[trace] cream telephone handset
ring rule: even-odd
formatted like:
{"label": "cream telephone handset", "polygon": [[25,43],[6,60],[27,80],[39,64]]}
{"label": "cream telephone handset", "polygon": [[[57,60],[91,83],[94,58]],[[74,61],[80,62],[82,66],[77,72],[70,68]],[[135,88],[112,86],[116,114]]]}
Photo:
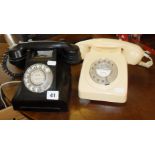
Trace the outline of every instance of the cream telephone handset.
{"label": "cream telephone handset", "polygon": [[[84,59],[80,77],[78,91],[80,99],[96,100],[103,101],[107,101],[111,102],[122,103],[126,102],[127,96],[128,77],[127,74],[128,74],[127,69],[127,64],[138,65],[148,68],[152,66],[153,62],[151,58],[142,48],[135,44],[115,39],[89,39],[91,40],[82,41],[77,43],[80,49],[82,58]],[[143,62],[141,58],[146,57],[150,60],[147,62]]]}

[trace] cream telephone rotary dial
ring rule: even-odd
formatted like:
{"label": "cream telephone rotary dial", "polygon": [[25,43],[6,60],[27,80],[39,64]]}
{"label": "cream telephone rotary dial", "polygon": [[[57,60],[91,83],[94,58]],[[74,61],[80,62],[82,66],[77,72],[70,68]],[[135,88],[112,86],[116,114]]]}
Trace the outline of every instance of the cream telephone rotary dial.
{"label": "cream telephone rotary dial", "polygon": [[[79,98],[82,99],[92,100],[105,101],[111,102],[122,103],[126,102],[127,98],[128,77],[127,64],[135,65],[139,65],[148,68],[152,66],[153,62],[150,56],[139,46],[135,44],[115,39],[108,39],[92,39],[84,41],[78,42],[76,45],[80,47],[81,55],[82,59],[84,59],[79,82],[78,90]],[[150,60],[146,62],[141,61],[143,57],[146,57]]]}

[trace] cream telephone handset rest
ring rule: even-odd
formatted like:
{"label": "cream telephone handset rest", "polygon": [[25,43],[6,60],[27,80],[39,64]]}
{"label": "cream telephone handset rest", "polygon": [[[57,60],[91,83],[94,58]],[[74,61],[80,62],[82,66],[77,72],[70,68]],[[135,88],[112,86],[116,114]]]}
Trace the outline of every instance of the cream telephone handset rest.
{"label": "cream telephone handset rest", "polygon": [[[127,96],[127,88],[128,84],[127,71],[127,64],[137,65],[135,64],[137,64],[147,68],[151,67],[153,64],[153,62],[151,58],[142,48],[135,44],[119,40],[113,39],[92,39],[90,40],[82,41],[76,44],[80,47],[81,55],[84,60],[82,68],[80,77],[78,90],[79,96],[82,99],[95,100],[122,103],[126,102]],[[147,62],[143,62],[141,58],[146,57],[150,60]]]}
{"label": "cream telephone handset rest", "polygon": [[[79,46],[81,53],[82,58],[84,59],[85,55],[89,52],[90,52],[91,47],[109,48],[120,48],[122,49],[122,53],[125,57],[127,61],[128,64],[134,65],[138,64],[147,68],[151,67],[153,64],[152,58],[139,46],[135,44],[120,40],[116,39],[89,39],[91,40],[82,41],[76,44]],[[150,61],[146,62],[141,61],[143,57],[150,59]]]}

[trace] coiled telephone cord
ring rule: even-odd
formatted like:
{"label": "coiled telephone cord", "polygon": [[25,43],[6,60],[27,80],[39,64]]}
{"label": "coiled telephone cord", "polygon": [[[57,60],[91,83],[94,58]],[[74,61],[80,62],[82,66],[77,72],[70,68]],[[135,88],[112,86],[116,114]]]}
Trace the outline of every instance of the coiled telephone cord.
{"label": "coiled telephone cord", "polygon": [[21,78],[23,75],[23,73],[15,73],[10,70],[9,69],[7,65],[7,62],[9,58],[8,52],[7,52],[3,54],[2,64],[1,64],[3,69],[7,75],[8,74],[11,78],[12,76],[12,79]]}

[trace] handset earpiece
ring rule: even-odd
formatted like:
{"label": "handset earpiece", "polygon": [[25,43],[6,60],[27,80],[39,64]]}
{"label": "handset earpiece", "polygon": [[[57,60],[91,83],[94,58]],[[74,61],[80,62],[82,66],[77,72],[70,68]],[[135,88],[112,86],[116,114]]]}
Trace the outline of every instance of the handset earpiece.
{"label": "handset earpiece", "polygon": [[75,44],[79,47],[80,51],[82,60],[84,59],[88,52],[90,52],[91,46],[83,44],[83,42],[79,42]]}
{"label": "handset earpiece", "polygon": [[5,72],[11,77],[13,78],[13,79],[22,77],[23,76],[23,72],[16,72],[16,73],[10,70],[7,64],[8,60],[9,60],[10,63],[15,66],[21,69],[24,69],[25,65],[26,56],[26,52],[25,49],[21,48],[23,47],[19,45],[19,44],[17,45],[16,45],[12,47],[5,53],[4,52],[2,63],[2,67]]}
{"label": "handset earpiece", "polygon": [[63,58],[66,63],[71,64],[76,64],[80,63],[82,59],[81,60],[81,55],[79,47],[73,44],[68,45],[70,46],[70,49],[66,49],[63,53]]}
{"label": "handset earpiece", "polygon": [[17,46],[13,48],[8,50],[9,60],[10,63],[21,69],[23,69],[25,65],[26,53],[26,51],[22,46],[18,45]]}

